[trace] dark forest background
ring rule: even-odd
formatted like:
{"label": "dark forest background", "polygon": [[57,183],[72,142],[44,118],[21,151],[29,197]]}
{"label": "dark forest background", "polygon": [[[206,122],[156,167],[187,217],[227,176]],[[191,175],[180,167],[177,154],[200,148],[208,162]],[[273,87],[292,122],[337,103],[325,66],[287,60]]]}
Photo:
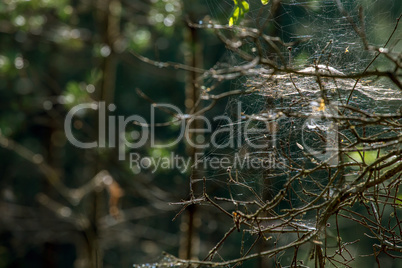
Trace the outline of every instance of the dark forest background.
{"label": "dark forest background", "polygon": [[[233,1],[125,0],[33,0],[29,1],[3,0],[0,4],[0,239],[0,267],[131,267],[136,263],[150,263],[160,260],[163,252],[184,258],[189,257],[195,252],[186,252],[185,237],[188,226],[186,222],[191,215],[186,211],[172,221],[182,207],[170,204],[190,197],[188,181],[191,171],[181,173],[178,169],[158,170],[154,174],[148,170],[141,171],[130,167],[130,161],[119,161],[117,148],[80,149],[70,144],[65,136],[64,119],[69,110],[77,104],[98,101],[115,104],[116,110],[109,114],[117,116],[140,115],[149,121],[152,101],[174,104],[184,112],[190,111],[194,103],[190,96],[194,72],[170,64],[166,69],[155,62],[174,62],[196,68],[210,69],[220,62],[229,62],[233,59],[213,30],[191,28],[187,22],[204,22],[210,19],[227,25],[233,5]],[[225,221],[200,209],[196,225],[200,226],[198,236],[198,254],[205,255],[217,241],[217,236],[231,220]],[[381,19],[381,29],[391,32],[402,9],[401,1],[370,1],[366,15]],[[98,139],[99,125],[97,111],[89,110],[73,120],[74,134],[84,142]],[[280,30],[290,22],[279,8],[274,28],[269,29],[271,35],[280,36],[286,43],[299,34],[296,27],[287,27],[285,32]],[[150,156],[165,156],[172,151],[180,155],[192,155],[187,145],[181,142],[170,149],[155,149],[147,145],[133,151]],[[157,141],[162,143],[175,138],[177,127],[169,125],[157,129]],[[224,114],[227,102],[222,99],[207,116]],[[291,16],[302,17],[305,9],[315,8],[307,3],[295,6]],[[158,110],[156,117],[158,122],[171,121],[171,115]],[[221,93],[235,88],[238,83],[225,82],[220,85]],[[386,41],[372,30],[367,38],[382,43]],[[142,129],[133,123],[126,130],[128,136]],[[261,5],[260,1],[249,1],[256,15]],[[227,245],[225,252],[230,256],[231,247]],[[154,61],[141,60],[138,54]],[[353,237],[354,230],[344,231]]]}

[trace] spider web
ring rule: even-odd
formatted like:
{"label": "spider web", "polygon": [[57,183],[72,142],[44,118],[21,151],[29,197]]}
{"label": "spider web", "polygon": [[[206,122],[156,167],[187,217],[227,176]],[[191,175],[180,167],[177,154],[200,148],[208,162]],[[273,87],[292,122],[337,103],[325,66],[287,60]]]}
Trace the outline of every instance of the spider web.
{"label": "spider web", "polygon": [[[272,60],[280,66],[287,64],[300,71],[300,74],[276,73],[266,67],[259,65],[237,74],[235,78],[223,91],[242,89],[245,93],[248,89],[254,92],[230,98],[224,112],[231,119],[229,123],[223,119],[217,130],[230,127],[233,133],[221,138],[221,144],[225,144],[238,138],[239,132],[242,137],[233,147],[223,149],[214,147],[206,150],[199,162],[207,162],[214,158],[227,158],[229,164],[220,168],[208,168],[199,172],[218,193],[232,200],[250,201],[254,200],[267,201],[280,191],[285,183],[294,173],[285,171],[291,166],[295,170],[304,167],[310,168],[323,161],[333,164],[338,160],[330,150],[337,147],[339,141],[336,133],[340,129],[321,117],[334,116],[339,113],[339,105],[347,105],[354,106],[368,113],[398,113],[402,97],[401,90],[386,81],[378,80],[372,81],[370,77],[359,80],[342,78],[342,76],[363,72],[376,55],[364,49],[362,40],[350,23],[340,11],[336,1],[283,1],[276,15],[267,28],[268,33],[278,36],[285,42],[296,42],[290,52],[287,46],[280,47],[280,55],[269,46],[263,47],[263,56]],[[342,5],[356,25],[364,29],[370,45],[383,46],[395,26],[395,19],[400,13],[382,10],[378,1],[343,1]],[[314,197],[304,194],[305,190],[318,194],[322,189],[319,181],[328,179],[328,174],[318,172],[311,178],[307,177],[295,184],[287,202],[282,203],[278,208],[291,207],[307,202]],[[212,20],[216,24],[225,24],[230,16],[231,1],[206,1],[211,9]],[[270,14],[269,6],[262,8],[258,1],[250,1],[250,11],[241,24],[248,27],[256,27],[264,23],[261,14]],[[241,66],[249,63],[230,50],[214,68],[220,70],[234,66]],[[388,47],[396,54],[401,51],[400,28]],[[370,70],[382,69],[391,70],[388,62],[380,57],[371,66]],[[245,38],[240,40],[246,49],[257,56],[254,42]],[[373,135],[384,130],[374,127],[366,127],[367,135]],[[401,4],[396,1],[387,1],[388,5],[402,11]],[[317,83],[316,72],[325,75],[334,75],[340,77],[332,78],[324,77]],[[387,32],[388,36],[382,39],[375,36],[380,32]],[[228,181],[234,181],[241,183],[234,186],[228,186]],[[362,17],[358,12],[361,4],[365,13]],[[239,202],[233,202],[233,209],[238,209]],[[207,82],[213,84],[214,77],[208,77]],[[250,160],[259,163],[250,168]],[[291,113],[306,115],[292,117]],[[345,137],[354,138],[345,132]],[[360,116],[350,112],[349,116]]]}
{"label": "spider web", "polygon": [[[339,10],[336,0],[313,0],[309,1],[283,0],[276,14],[273,14],[274,18],[269,21],[268,34],[277,36],[286,42],[308,39],[292,49],[292,64],[299,67],[309,65],[320,57],[325,56],[327,64],[343,72],[360,71],[372,60],[372,53],[367,52],[363,49],[361,40],[354,30],[350,23]],[[341,1],[344,8],[355,23],[363,22],[362,26],[370,39],[371,44],[381,45],[386,41],[394,26],[396,19],[402,10],[402,6],[398,0],[374,1],[365,0],[355,1],[347,1]],[[260,1],[250,1],[250,9],[241,25],[257,28],[264,23],[270,13],[270,5],[262,7]],[[229,0],[218,1],[214,0],[204,0],[210,10],[213,22],[225,25],[230,17],[233,6],[233,1]],[[396,38],[391,46],[396,53],[402,51],[402,46],[399,42],[400,38]],[[322,50],[331,40],[332,46],[321,55]],[[362,22],[359,16],[359,7],[363,8]],[[283,57],[287,58],[288,53],[285,49]],[[378,67],[384,62],[377,60]]]}
{"label": "spider web", "polygon": [[[242,42],[242,48],[255,57],[259,55],[270,60],[279,66],[287,65],[299,70],[298,74],[281,73],[264,66],[256,65],[238,72],[227,72],[232,84],[224,83],[222,91],[242,90],[243,94],[234,96],[229,99],[223,114],[232,120],[222,120],[216,130],[231,128],[230,135],[221,136],[221,146],[236,140],[234,146],[213,147],[206,150],[200,162],[207,162],[214,158],[229,159],[227,165],[216,168],[199,169],[198,178],[205,177],[208,195],[218,197],[219,204],[229,212],[233,211],[251,213],[267,202],[280,193],[286,183],[301,170],[313,168],[324,162],[334,168],[339,161],[336,150],[342,142],[346,147],[356,142],[355,136],[342,125],[338,125],[327,118],[337,116],[343,111],[345,116],[358,118],[362,115],[350,109],[346,111],[343,107],[350,106],[369,114],[396,114],[401,110],[402,90],[384,79],[365,77],[359,80],[343,77],[361,73],[370,65],[368,71],[383,70],[393,70],[386,58],[381,56],[372,63],[376,53],[365,50],[360,36],[340,11],[336,1],[283,1],[279,10],[267,27],[267,34],[278,37],[286,43],[294,42],[290,51],[286,45],[278,45],[280,53],[267,44],[258,49],[254,39],[232,37],[232,42]],[[365,31],[369,45],[383,47],[395,26],[395,20],[401,13],[402,5],[395,1],[386,1],[396,12],[382,10],[380,1],[343,1],[343,7],[348,13],[354,24]],[[293,181],[285,196],[267,216],[280,215],[284,209],[302,207],[321,194],[334,169],[318,170],[313,174]],[[314,230],[316,226],[316,215],[314,210],[298,217],[285,227],[277,227],[280,232],[291,232],[295,230]],[[243,22],[244,27],[257,27],[265,22],[257,19],[265,11],[269,17],[269,6],[261,9],[258,1],[251,1],[250,10]],[[217,71],[235,67],[248,66],[249,62],[233,52],[229,51],[213,69]],[[387,129],[371,124],[362,128],[356,127],[357,133],[384,138],[397,136],[400,129]],[[215,15],[215,23],[225,24],[229,15],[227,6],[232,1],[207,1],[217,6],[211,13]],[[398,29],[386,48],[395,55],[401,52],[401,29]],[[274,235],[277,246],[283,245],[292,240],[291,236]],[[340,179],[325,195],[323,199],[330,199],[337,190],[336,184],[342,184]],[[359,173],[354,168],[345,169],[346,177],[352,177]],[[215,76],[211,75],[207,80],[206,88],[213,88]],[[395,149],[398,144],[384,147],[384,151]],[[249,227],[249,235],[255,234],[259,231]],[[363,16],[358,13],[360,4],[365,12]],[[212,90],[204,92],[206,96],[213,94]],[[246,165],[253,161],[258,164],[254,166]],[[193,183],[204,183],[201,179]],[[363,147],[372,145],[358,144]],[[251,239],[244,243],[252,243]]]}

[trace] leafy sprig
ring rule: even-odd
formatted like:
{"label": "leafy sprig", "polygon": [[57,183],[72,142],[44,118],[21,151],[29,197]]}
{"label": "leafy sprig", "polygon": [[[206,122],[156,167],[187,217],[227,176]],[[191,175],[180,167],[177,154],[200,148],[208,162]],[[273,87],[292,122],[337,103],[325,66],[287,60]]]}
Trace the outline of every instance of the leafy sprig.
{"label": "leafy sprig", "polygon": [[[249,5],[247,1],[243,0],[233,0],[235,5],[231,15],[229,19],[229,26],[238,25],[244,17],[244,16],[249,10]],[[261,0],[261,2],[263,5],[267,5],[269,1],[270,0]]]}

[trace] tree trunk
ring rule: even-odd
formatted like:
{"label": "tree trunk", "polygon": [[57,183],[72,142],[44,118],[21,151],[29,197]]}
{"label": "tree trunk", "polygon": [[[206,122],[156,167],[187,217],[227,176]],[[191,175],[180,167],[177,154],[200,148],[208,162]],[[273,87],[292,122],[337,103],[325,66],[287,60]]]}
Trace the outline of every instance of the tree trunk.
{"label": "tree trunk", "polygon": [[[182,231],[179,252],[179,257],[185,259],[193,259],[198,257],[199,253],[199,243],[200,239],[198,235],[198,229],[200,221],[198,208],[194,205],[192,205],[187,208],[186,214],[182,217],[181,228]],[[185,29],[184,35],[187,48],[185,59],[187,65],[196,68],[202,66],[201,53],[201,44],[197,34],[197,29],[188,26]],[[193,113],[197,111],[201,108],[200,105],[196,106],[198,98],[200,94],[199,88],[197,85],[197,73],[193,72],[188,72],[185,90],[185,99],[186,113]],[[200,171],[194,168],[191,170],[190,183],[190,191],[191,199],[195,194],[199,194],[199,189],[198,184],[192,183],[200,179]],[[187,156],[192,158],[193,162],[196,154],[201,151],[187,144]],[[191,125],[191,129],[200,129],[203,125],[201,120],[194,120]],[[189,137],[194,144],[197,137],[196,136],[190,133]],[[183,3],[185,12],[190,9],[185,7],[190,3]],[[191,21],[192,16],[190,11],[188,14]],[[197,135],[203,135],[198,133],[197,133]]]}

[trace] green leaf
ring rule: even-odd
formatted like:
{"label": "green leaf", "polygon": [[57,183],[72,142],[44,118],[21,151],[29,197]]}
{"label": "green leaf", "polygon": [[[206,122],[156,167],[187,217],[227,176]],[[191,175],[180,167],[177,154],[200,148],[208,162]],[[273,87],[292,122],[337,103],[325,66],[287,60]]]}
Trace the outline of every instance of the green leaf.
{"label": "green leaf", "polygon": [[371,150],[367,151],[364,151],[366,152],[360,151],[350,152],[345,155],[345,160],[361,164],[363,161],[364,159],[364,163],[368,165],[372,164],[377,158],[378,154],[377,150]]}
{"label": "green leaf", "polygon": [[263,5],[267,5],[269,2],[269,0],[261,0],[261,2]]}
{"label": "green leaf", "polygon": [[245,14],[249,11],[249,5],[247,1],[243,0],[233,0],[235,4],[234,9],[231,16],[229,20],[229,26],[238,25],[243,18]]}
{"label": "green leaf", "polygon": [[397,199],[395,201],[396,204],[400,206],[398,207],[402,207],[402,200],[401,202],[402,198],[402,194],[398,194],[397,197]]}

